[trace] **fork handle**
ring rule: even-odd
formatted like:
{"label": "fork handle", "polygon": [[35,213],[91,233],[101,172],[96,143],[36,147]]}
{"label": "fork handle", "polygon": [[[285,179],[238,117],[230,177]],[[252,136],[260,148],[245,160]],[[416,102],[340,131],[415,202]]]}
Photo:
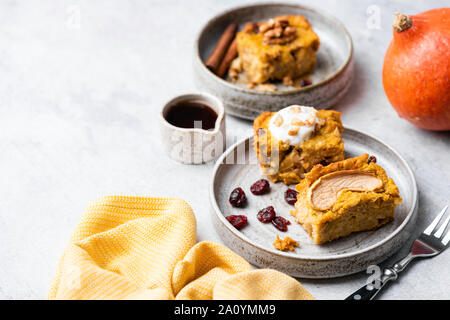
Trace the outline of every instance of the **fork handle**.
{"label": "fork handle", "polygon": [[380,280],[379,285],[375,287],[371,284],[368,284],[362,287],[358,290],[346,298],[345,300],[371,300],[382,290],[386,283],[392,280],[396,280],[400,272],[404,270],[409,263],[411,261],[416,257],[410,253],[409,255],[399,261],[391,268],[387,268],[383,270],[383,273],[379,280]]}
{"label": "fork handle", "polygon": [[399,274],[392,268],[387,268],[383,270],[383,274],[380,280],[380,284],[376,287],[370,284],[364,286],[346,298],[345,300],[371,300],[380,292],[387,282],[392,280],[396,280]]}

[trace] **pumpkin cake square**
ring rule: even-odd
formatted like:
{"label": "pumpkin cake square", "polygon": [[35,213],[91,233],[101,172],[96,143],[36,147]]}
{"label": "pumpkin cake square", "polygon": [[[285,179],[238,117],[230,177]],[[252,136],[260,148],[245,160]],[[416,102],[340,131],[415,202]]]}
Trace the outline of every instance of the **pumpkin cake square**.
{"label": "pumpkin cake square", "polygon": [[376,159],[365,154],[361,156],[333,163],[327,166],[316,165],[295,188],[299,192],[295,208],[291,213],[307,232],[316,244],[322,244],[348,235],[355,232],[375,229],[389,222],[394,220],[395,209],[402,201],[399,195],[399,191],[394,181],[387,176],[384,169],[375,163]]}
{"label": "pumpkin cake square", "polygon": [[287,185],[299,183],[304,178],[304,174],[312,169],[314,165],[321,163],[326,164],[342,160],[345,158],[342,136],[343,127],[340,119],[341,113],[333,110],[319,110],[309,107],[294,105],[283,109],[278,112],[264,112],[254,120],[254,146],[263,173],[273,182],[281,181]]}
{"label": "pumpkin cake square", "polygon": [[280,80],[289,81],[307,73],[312,71],[316,63],[316,53],[320,44],[319,38],[313,30],[311,26],[303,16],[299,15],[287,15],[273,18],[265,22],[253,23],[247,24],[242,31],[238,32],[236,36],[238,56],[241,67],[247,74],[247,78],[250,83],[259,84],[267,82],[271,80]]}

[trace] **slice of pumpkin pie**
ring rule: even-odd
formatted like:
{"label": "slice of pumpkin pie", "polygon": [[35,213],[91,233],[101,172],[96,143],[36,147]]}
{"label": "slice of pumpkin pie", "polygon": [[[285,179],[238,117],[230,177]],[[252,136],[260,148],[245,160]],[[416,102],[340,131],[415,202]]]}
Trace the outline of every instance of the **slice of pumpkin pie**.
{"label": "slice of pumpkin pie", "polygon": [[307,232],[316,244],[322,244],[348,235],[354,232],[374,229],[394,220],[395,207],[401,203],[398,189],[393,180],[387,177],[384,169],[375,163],[376,159],[365,154],[361,156],[333,163],[327,166],[316,165],[295,188],[299,193],[295,208],[291,213]]}

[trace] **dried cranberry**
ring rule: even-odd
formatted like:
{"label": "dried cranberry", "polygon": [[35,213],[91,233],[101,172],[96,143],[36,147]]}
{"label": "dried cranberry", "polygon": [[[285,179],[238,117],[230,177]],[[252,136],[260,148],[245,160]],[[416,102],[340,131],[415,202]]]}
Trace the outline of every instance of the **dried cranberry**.
{"label": "dried cranberry", "polygon": [[284,232],[288,230],[287,225],[291,224],[290,221],[280,216],[277,216],[271,220],[272,224],[278,229]]}
{"label": "dried cranberry", "polygon": [[257,181],[250,187],[251,192],[255,195],[261,195],[265,193],[270,189],[270,185],[268,181],[264,179],[261,179]]}
{"label": "dried cranberry", "polygon": [[229,215],[231,216],[227,216],[226,218],[235,228],[239,230],[240,229],[248,224],[247,217],[244,215]]}
{"label": "dried cranberry", "polygon": [[276,214],[273,206],[269,206],[269,207],[263,209],[258,212],[257,216],[258,220],[262,222],[263,223],[268,223],[273,219],[275,218]]}
{"label": "dried cranberry", "polygon": [[296,190],[288,188],[285,192],[284,196],[287,203],[293,205],[296,203],[297,199],[298,192]]}
{"label": "dried cranberry", "polygon": [[235,207],[239,207],[243,206],[246,201],[246,197],[245,193],[242,188],[238,187],[239,188],[236,188],[231,192],[229,200],[230,204]]}
{"label": "dried cranberry", "polygon": [[312,83],[311,81],[306,79],[302,79],[300,82],[300,86],[303,87],[311,85]]}

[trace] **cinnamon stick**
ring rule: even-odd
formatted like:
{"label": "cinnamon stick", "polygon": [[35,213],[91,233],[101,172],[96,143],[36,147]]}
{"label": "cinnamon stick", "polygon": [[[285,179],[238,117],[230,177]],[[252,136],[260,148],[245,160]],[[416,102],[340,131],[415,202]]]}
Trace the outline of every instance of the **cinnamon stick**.
{"label": "cinnamon stick", "polygon": [[238,54],[237,49],[237,43],[236,39],[234,39],[228,49],[218,69],[216,74],[220,77],[223,77],[226,72],[230,66],[232,61],[237,55]]}
{"label": "cinnamon stick", "polygon": [[236,23],[232,23],[228,25],[224,32],[217,43],[213,51],[207,60],[205,64],[212,72],[216,73],[230,45],[235,36],[238,26]]}

